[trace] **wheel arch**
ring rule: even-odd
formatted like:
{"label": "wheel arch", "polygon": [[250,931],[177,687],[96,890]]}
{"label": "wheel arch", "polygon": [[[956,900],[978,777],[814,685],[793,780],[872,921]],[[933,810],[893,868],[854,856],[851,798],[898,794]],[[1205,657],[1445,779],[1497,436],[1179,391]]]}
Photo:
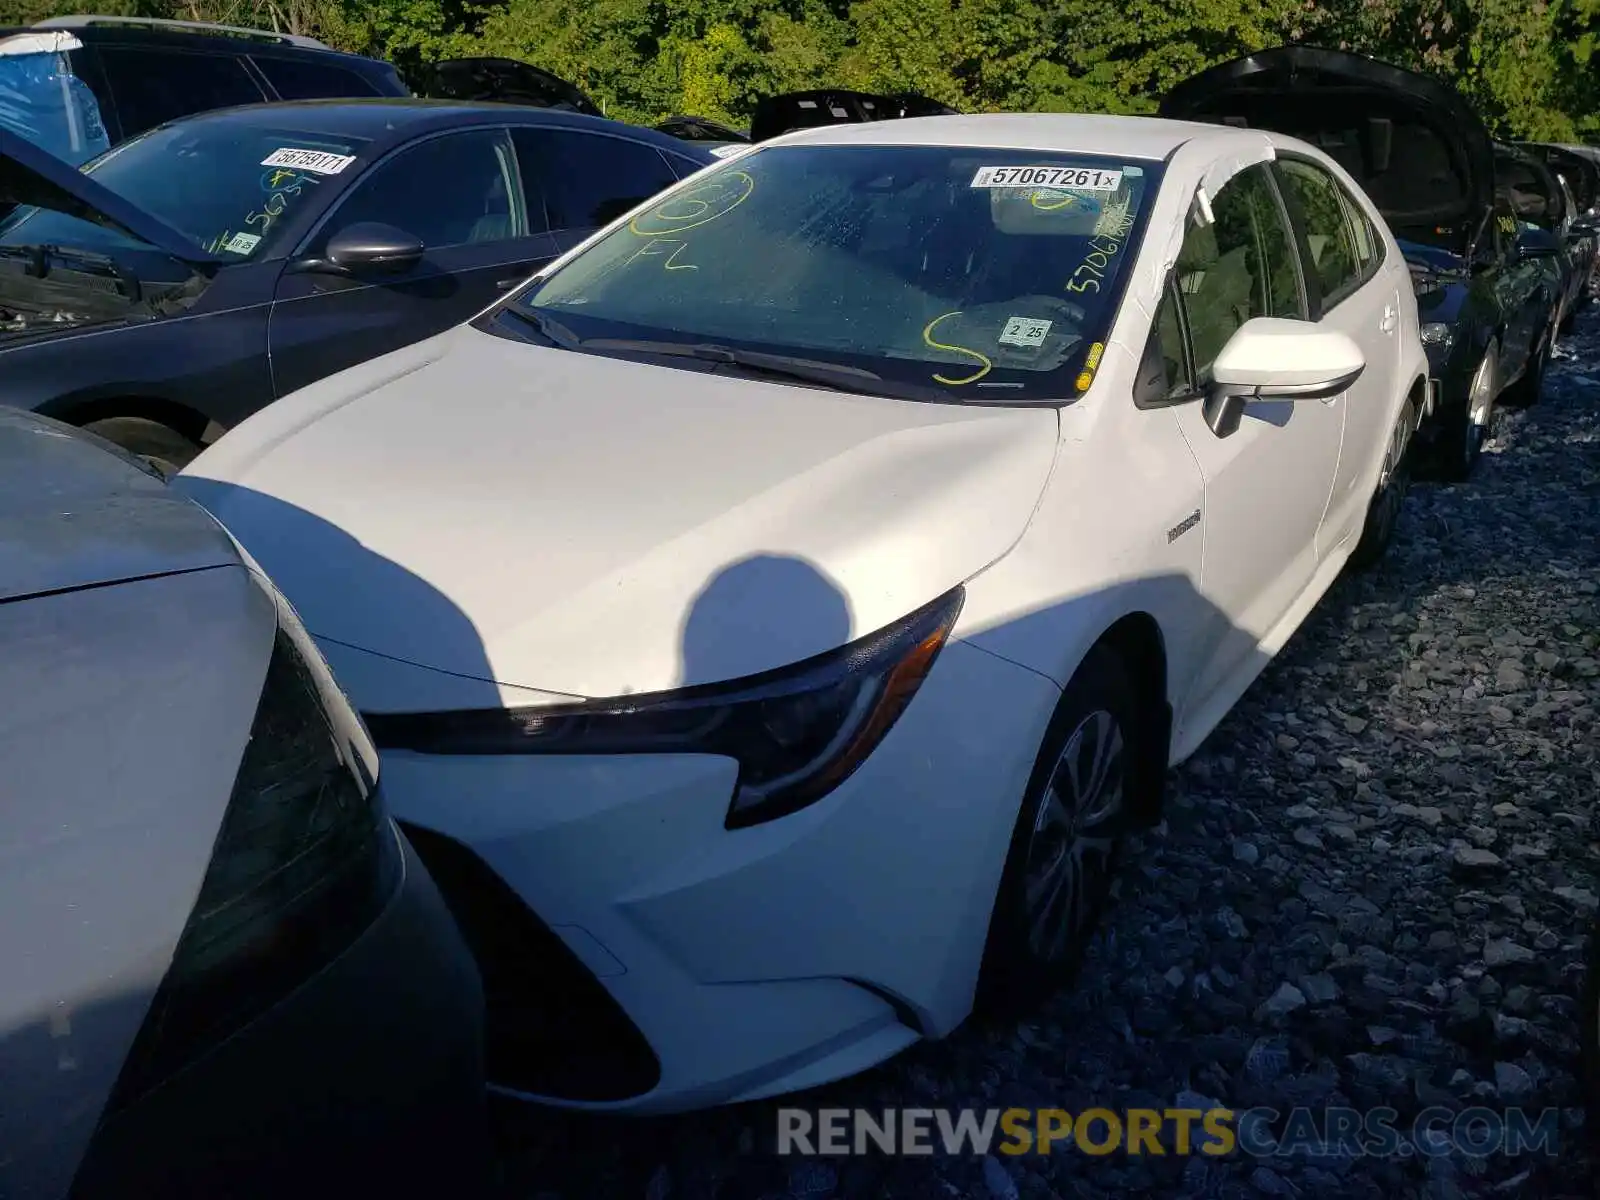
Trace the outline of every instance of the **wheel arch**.
{"label": "wheel arch", "polygon": [[1128,671],[1138,695],[1144,720],[1141,751],[1134,756],[1135,809],[1147,823],[1153,824],[1160,819],[1165,778],[1171,750],[1173,710],[1169,695],[1169,668],[1165,635],[1157,618],[1142,609],[1119,617],[1096,638],[1084,656],[1101,646],[1113,652]]}
{"label": "wheel arch", "polygon": [[113,418],[138,418],[153,421],[176,431],[193,442],[200,443],[210,423],[209,418],[185,404],[163,397],[145,394],[124,394],[61,397],[40,407],[39,412],[78,427],[97,421]]}

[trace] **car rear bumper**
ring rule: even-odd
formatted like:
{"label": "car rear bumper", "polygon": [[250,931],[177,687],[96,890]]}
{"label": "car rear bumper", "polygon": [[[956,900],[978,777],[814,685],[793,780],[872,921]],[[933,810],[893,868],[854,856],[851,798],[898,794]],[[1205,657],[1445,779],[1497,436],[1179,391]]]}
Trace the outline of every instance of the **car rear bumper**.
{"label": "car rear bumper", "polygon": [[[734,832],[723,827],[738,770],[732,759],[710,756],[438,756],[396,751],[384,753],[385,792],[396,815],[419,827],[415,841],[479,956],[489,998],[488,1072],[495,1090],[552,1103],[644,1113],[678,1111],[799,1090],[868,1068],[922,1037],[943,1036],[969,1013],[996,887],[1023,791],[1059,691],[1051,681],[966,643],[948,645],[904,714],[872,756],[839,788],[804,811]],[[562,1049],[576,1058],[571,1070],[555,1061]]]}
{"label": "car rear bumper", "polygon": [[482,1064],[483,997],[478,973],[438,890],[404,838],[404,879],[384,912],[338,959],[245,1029],[107,1123],[98,1132],[74,1186],[73,1200],[225,1196],[232,1200],[285,1197],[428,1194],[468,1198],[488,1192],[488,1130]]}

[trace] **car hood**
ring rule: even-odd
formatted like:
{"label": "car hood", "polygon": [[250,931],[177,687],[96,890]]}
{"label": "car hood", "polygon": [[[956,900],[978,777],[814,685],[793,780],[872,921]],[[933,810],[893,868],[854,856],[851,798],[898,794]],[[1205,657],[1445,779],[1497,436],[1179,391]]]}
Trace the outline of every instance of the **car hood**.
{"label": "car hood", "polygon": [[1353,54],[1306,46],[1287,46],[1252,54],[1215,66],[1177,85],[1161,100],[1161,117],[1218,122],[1255,127],[1299,138],[1323,149],[1359,181],[1397,234],[1407,229],[1460,228],[1470,237],[1493,203],[1494,161],[1489,132],[1462,96],[1441,80]]}
{"label": "car hood", "polygon": [[96,437],[31,412],[0,406],[0,601],[239,563],[233,544],[217,523],[128,455]]}
{"label": "car hood", "polygon": [[151,214],[95,181],[92,177],[7,129],[0,128],[0,214],[12,205],[43,207],[98,224],[109,224],[157,248],[180,261],[195,265],[220,265],[227,261],[223,256],[210,253]]}
{"label": "car hood", "polygon": [[[210,509],[278,583],[318,638],[442,672],[565,696],[602,697],[714,682],[787,665],[887,625],[971,577],[1006,553],[1026,527],[1054,462],[1059,420],[1051,408],[984,408],[901,401],[656,366],[515,342],[468,326],[332,378],[263,410],[194,461],[176,483]],[[691,636],[709,629],[727,635],[692,653]],[[356,695],[361,708],[382,711],[382,697]]]}

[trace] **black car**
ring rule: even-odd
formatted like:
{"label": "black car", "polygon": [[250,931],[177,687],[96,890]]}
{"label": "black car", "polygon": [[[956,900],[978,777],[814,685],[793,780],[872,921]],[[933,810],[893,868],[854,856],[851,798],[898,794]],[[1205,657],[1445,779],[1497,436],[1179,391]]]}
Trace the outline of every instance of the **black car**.
{"label": "black car", "polygon": [[1573,320],[1591,299],[1590,284],[1600,263],[1600,153],[1586,154],[1582,149],[1553,144],[1519,143],[1519,149],[1540,159],[1565,189],[1572,211],[1564,235],[1579,277],[1573,286],[1574,302],[1570,305],[1561,329],[1562,333],[1570,332]]}
{"label": "black car", "polygon": [[202,114],[151,131],[77,170],[21,139],[0,131],[0,200],[22,204],[0,226],[0,400],[86,427],[169,468],[182,466],[217,434],[273,400],[343,368],[435,334],[464,321],[590,232],[715,159],[706,149],[651,131],[586,116],[521,106],[475,106],[411,99],[261,105]]}
{"label": "black car", "polygon": [[683,115],[675,115],[667,118],[654,126],[656,130],[687,141],[702,142],[719,145],[747,144],[750,140],[748,134],[706,118]]}
{"label": "black car", "polygon": [[841,124],[942,115],[956,115],[956,110],[928,98],[908,93],[876,94],[836,89],[823,89],[766,96],[758,101],[752,115],[749,141],[761,142],[794,130]]}
{"label": "black car", "polygon": [[1554,238],[1561,251],[1543,262],[1558,292],[1556,324],[1558,332],[1568,328],[1586,297],[1586,282],[1592,263],[1592,244],[1581,228],[1573,230],[1577,214],[1575,198],[1563,178],[1541,157],[1516,146],[1495,144],[1497,186],[1504,190],[1523,229],[1543,231]]}
{"label": "black car", "polygon": [[1555,334],[1561,289],[1551,260],[1562,258],[1563,248],[1554,234],[1519,221],[1503,188],[1497,188],[1496,150],[1484,125],[1459,93],[1440,80],[1360,56],[1313,47],[1295,46],[1267,50],[1213,67],[1174,88],[1160,105],[1161,116],[1261,128],[1300,138],[1327,152],[1361,185],[1384,215],[1411,268],[1437,400],[1415,443],[1426,462],[1447,479],[1466,478],[1490,429],[1496,403],[1527,403],[1537,398]]}
{"label": "black car", "polygon": [[357,97],[403,97],[410,94],[393,65],[339,51],[308,37],[194,22],[100,16],[64,16],[23,28],[0,30],[0,127],[33,141],[74,164],[163,123],[198,112],[265,101]]}

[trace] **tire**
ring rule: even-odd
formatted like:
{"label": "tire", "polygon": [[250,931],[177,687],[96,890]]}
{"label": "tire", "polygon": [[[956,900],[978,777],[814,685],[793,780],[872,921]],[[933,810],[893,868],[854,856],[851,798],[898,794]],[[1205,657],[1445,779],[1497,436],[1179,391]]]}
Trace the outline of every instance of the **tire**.
{"label": "tire", "polygon": [[[975,1007],[985,1015],[1003,1018],[1023,1015],[1074,978],[1104,908],[1127,835],[1138,825],[1134,756],[1151,751],[1137,691],[1119,655],[1099,645],[1085,659],[1063,693],[1048,728],[1015,824],[990,923]],[[1105,751],[1109,757],[1097,761],[1096,751]]]}
{"label": "tire", "polygon": [[1359,570],[1370,569],[1384,558],[1391,544],[1411,481],[1410,439],[1413,419],[1409,401],[1397,426],[1391,433],[1377,487],[1369,504],[1361,536],[1350,558],[1351,566]]}
{"label": "tire", "polygon": [[1542,393],[1545,375],[1552,352],[1556,331],[1553,318],[1551,323],[1546,329],[1533,356],[1519,379],[1501,394],[1500,401],[1504,405],[1517,408],[1526,408],[1536,404]]}
{"label": "tire", "polygon": [[149,419],[134,417],[115,417],[87,423],[84,428],[148,461],[169,478],[189,464],[201,451],[201,446],[170,427]]}
{"label": "tire", "polygon": [[1449,482],[1464,482],[1470,477],[1477,464],[1483,445],[1492,435],[1499,389],[1498,346],[1491,342],[1474,372],[1463,410],[1452,415],[1450,425],[1435,442],[1432,464],[1439,479]]}

